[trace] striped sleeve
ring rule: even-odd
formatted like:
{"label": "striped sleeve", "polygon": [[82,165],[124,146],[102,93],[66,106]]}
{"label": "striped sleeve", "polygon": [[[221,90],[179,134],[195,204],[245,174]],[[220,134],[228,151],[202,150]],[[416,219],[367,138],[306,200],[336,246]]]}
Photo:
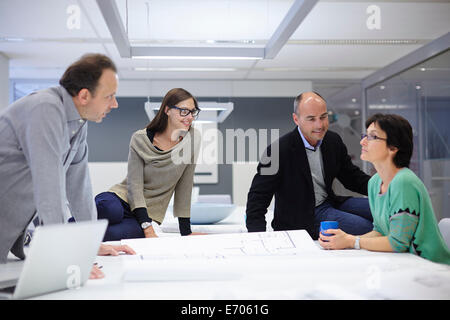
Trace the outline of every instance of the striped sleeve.
{"label": "striped sleeve", "polygon": [[390,231],[388,237],[389,242],[392,248],[396,252],[405,252],[409,251],[412,244],[414,234],[416,230],[418,224],[419,218],[414,212],[410,214],[409,209],[404,210],[396,213],[390,217]]}

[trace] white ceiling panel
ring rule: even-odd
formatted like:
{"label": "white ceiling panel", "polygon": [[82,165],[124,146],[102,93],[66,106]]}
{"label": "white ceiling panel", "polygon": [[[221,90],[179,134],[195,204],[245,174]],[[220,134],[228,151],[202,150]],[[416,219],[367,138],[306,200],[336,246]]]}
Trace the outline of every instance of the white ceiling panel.
{"label": "white ceiling panel", "polygon": [[62,44],[51,42],[40,42],[38,45],[33,42],[25,42],[21,43],[0,43],[0,50],[9,57],[15,57],[10,60],[10,67],[13,68],[20,67],[24,68],[31,67],[41,68],[45,73],[45,68],[60,67],[66,68],[70,64],[84,54],[90,52],[106,53],[103,46],[99,44],[67,43]]}
{"label": "white ceiling panel", "polygon": [[30,38],[95,38],[97,37],[81,7],[79,5],[79,24],[74,24],[70,17],[77,13],[71,10],[71,6],[78,3],[72,0],[39,0],[35,1],[25,0],[0,0],[0,37]]}
{"label": "white ceiling panel", "polygon": [[293,79],[291,80],[298,79],[312,80],[321,79],[361,79],[373,73],[373,70],[359,71],[339,70],[333,71],[321,70],[305,71],[303,70],[278,72],[276,71],[268,71],[254,70],[249,73],[247,77],[249,79],[266,79],[270,73],[270,79],[278,79],[282,80]]}
{"label": "white ceiling panel", "polygon": [[[450,3],[434,3],[425,1],[421,3],[404,1],[380,2],[375,1],[359,2],[329,2],[325,1],[317,4],[290,39],[434,39],[450,31]],[[367,23],[373,11],[368,15],[367,8],[374,5],[380,8],[380,29],[369,29]]]}
{"label": "white ceiling panel", "polygon": [[262,68],[271,67],[375,67],[380,68],[413,51],[420,47],[415,45],[401,46],[375,45],[376,46],[358,45],[340,45],[342,46],[328,45],[318,46],[312,45],[286,45],[280,52],[275,60],[261,60],[257,62],[256,67]]}
{"label": "white ceiling panel", "polygon": [[269,39],[294,1],[270,0],[248,0],[244,1],[222,0],[198,0],[194,1],[178,0],[156,0],[152,1],[144,0],[138,0],[128,1],[128,6],[126,0],[118,0],[117,4],[125,26],[128,25],[128,34],[130,39],[154,39],[177,40],[226,40]]}
{"label": "white ceiling panel", "polygon": [[[148,60],[121,58],[95,0],[0,0],[0,51],[10,59],[10,78],[57,78],[69,64],[87,52],[99,52],[109,55],[118,65],[120,79],[233,79],[242,80],[255,79],[262,80],[329,79],[335,81],[339,79],[361,79],[413,51],[432,40],[450,31],[450,1],[319,1],[274,59],[257,60]],[[264,46],[294,3],[290,0],[116,0],[124,24],[127,28],[130,41],[133,45],[170,46],[260,46]],[[369,30],[366,24],[369,15],[366,10],[371,4],[380,7],[381,24],[379,30]],[[389,39],[400,40],[412,40],[410,44],[400,43],[387,45],[382,42]],[[74,24],[72,6],[79,8],[79,25]],[[208,68],[229,69],[234,71],[207,71]],[[136,71],[135,68],[149,68],[149,71]],[[336,39],[340,44],[326,44]],[[357,41],[369,41],[364,46]]]}

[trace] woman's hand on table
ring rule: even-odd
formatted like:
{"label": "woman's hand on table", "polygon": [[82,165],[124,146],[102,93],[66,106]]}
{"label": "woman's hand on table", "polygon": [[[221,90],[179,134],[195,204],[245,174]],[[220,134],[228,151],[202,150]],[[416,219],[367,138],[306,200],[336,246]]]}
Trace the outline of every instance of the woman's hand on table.
{"label": "woman's hand on table", "polygon": [[329,229],[324,231],[324,233],[331,234],[331,236],[327,236],[320,232],[319,235],[319,244],[325,249],[340,249],[353,248],[355,237],[352,235],[346,233],[340,229]]}
{"label": "woman's hand on table", "polygon": [[154,230],[153,226],[150,226],[148,227],[143,230],[144,232],[145,238],[154,238],[158,237]]}

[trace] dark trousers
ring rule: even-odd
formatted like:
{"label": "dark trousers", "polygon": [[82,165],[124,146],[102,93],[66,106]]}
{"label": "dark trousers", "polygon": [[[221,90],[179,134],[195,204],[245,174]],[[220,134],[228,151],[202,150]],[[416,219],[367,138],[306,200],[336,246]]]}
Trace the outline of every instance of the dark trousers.
{"label": "dark trousers", "polygon": [[323,203],[315,208],[315,232],[318,237],[320,226],[320,221],[337,221],[339,224],[339,228],[345,232],[354,235],[361,235],[369,232],[373,230],[373,219],[369,205],[368,198],[359,198],[353,197],[348,199],[339,206],[335,208],[327,200]]}
{"label": "dark trousers", "polygon": [[122,239],[139,238],[144,238],[145,236],[143,231],[135,217],[131,212],[129,204],[121,199],[114,192],[104,192],[99,194],[95,197],[95,201],[98,215],[98,219],[107,219],[109,223],[108,224],[103,241],[117,241]]}

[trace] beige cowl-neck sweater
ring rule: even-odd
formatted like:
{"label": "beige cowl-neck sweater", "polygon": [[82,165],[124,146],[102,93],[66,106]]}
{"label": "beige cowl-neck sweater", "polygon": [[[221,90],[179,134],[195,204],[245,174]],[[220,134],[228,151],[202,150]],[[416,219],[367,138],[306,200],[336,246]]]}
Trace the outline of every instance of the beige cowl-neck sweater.
{"label": "beige cowl-neck sweater", "polygon": [[173,216],[184,218],[190,216],[191,197],[195,164],[199,152],[201,139],[199,131],[192,127],[179,143],[169,150],[163,151],[158,150],[150,141],[147,135],[146,129],[136,131],[131,138],[128,159],[128,171],[127,176],[122,182],[111,187],[109,191],[115,193],[130,205],[130,209],[145,207],[150,218],[161,225],[171,198],[175,192]]}

